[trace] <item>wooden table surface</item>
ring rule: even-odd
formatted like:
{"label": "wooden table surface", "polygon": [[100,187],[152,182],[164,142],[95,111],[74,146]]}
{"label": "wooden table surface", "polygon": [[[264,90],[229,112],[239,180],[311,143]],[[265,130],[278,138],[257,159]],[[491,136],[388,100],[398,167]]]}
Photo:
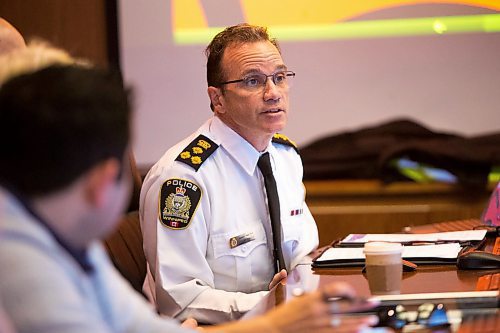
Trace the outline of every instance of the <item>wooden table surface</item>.
{"label": "wooden table surface", "polygon": [[[289,275],[287,286],[281,286],[269,294],[247,317],[251,317],[260,314],[281,303],[285,302],[293,297],[293,291],[296,287],[307,291],[312,291],[326,284],[333,282],[347,282],[353,286],[359,296],[368,297],[372,296],[369,290],[368,282],[360,267],[351,268],[319,269],[314,269],[309,265],[298,265]],[[449,265],[419,265],[416,271],[403,273],[401,294],[430,293],[476,291],[478,286],[478,280],[484,277],[500,274],[500,270],[458,270],[455,264]],[[477,223],[476,219],[468,222],[463,222],[431,225],[413,230],[415,232],[436,232],[443,228],[447,231],[455,226],[460,230]],[[488,329],[483,331],[500,332],[500,314],[497,310],[492,330]],[[491,251],[495,238],[488,238],[485,249]],[[476,329],[469,330],[464,324],[464,329],[460,328],[459,332],[475,332]]]}

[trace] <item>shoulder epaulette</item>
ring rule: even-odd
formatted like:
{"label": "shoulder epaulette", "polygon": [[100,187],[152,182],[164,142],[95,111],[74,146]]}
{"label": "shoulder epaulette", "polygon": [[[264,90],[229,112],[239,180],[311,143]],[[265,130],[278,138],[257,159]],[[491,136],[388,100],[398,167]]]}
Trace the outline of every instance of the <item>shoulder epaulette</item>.
{"label": "shoulder epaulette", "polygon": [[288,146],[293,147],[298,154],[299,152],[299,151],[298,147],[295,142],[291,140],[286,136],[282,134],[278,133],[275,133],[272,139],[273,144],[274,143],[276,143]]}
{"label": "shoulder epaulette", "polygon": [[207,160],[210,155],[214,153],[218,146],[217,144],[205,136],[204,135],[200,135],[192,141],[177,157],[175,160],[186,164],[190,166],[197,171],[203,163]]}

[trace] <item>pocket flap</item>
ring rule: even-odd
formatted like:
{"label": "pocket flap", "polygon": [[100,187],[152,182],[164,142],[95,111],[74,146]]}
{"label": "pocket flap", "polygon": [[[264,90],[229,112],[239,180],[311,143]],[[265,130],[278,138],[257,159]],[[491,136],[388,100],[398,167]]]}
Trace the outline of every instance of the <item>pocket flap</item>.
{"label": "pocket flap", "polygon": [[239,228],[232,231],[212,235],[212,244],[215,258],[227,255],[241,257],[247,257],[256,247],[267,243],[266,240],[265,232],[262,226],[256,223],[256,228],[248,228],[245,230]]}

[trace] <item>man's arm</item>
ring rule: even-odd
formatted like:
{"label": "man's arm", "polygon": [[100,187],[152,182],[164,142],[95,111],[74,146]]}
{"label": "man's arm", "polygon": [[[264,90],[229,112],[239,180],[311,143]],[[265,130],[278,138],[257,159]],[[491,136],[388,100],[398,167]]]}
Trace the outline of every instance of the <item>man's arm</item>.
{"label": "man's arm", "polygon": [[[253,319],[239,321],[211,327],[204,328],[208,332],[243,333],[253,333],[257,332],[270,333],[307,333],[311,332],[320,333],[359,332],[366,332],[370,325],[375,325],[379,320],[374,316],[345,316],[333,314],[328,298],[336,296],[353,297],[354,293],[353,289],[349,286],[343,283],[334,283],[326,286],[322,289],[293,299],[290,301],[275,308],[264,315]],[[357,308],[353,307],[351,311],[361,311],[373,306],[368,303]]]}
{"label": "man's arm", "polygon": [[35,240],[26,239],[19,241],[13,239],[7,240],[3,239],[0,248],[0,267],[1,292],[5,308],[13,323],[19,331],[62,333],[94,332],[105,333],[110,331],[99,310],[92,308],[92,293],[88,292],[93,288],[88,284],[89,280],[84,277],[85,273],[79,269],[77,263],[64,259],[68,256],[59,249],[49,248],[44,244],[37,244]]}
{"label": "man's arm", "polygon": [[[176,316],[181,320],[189,317],[193,317],[202,323],[216,323],[236,319],[249,310],[265,295],[265,291],[253,293],[231,292],[215,288],[214,274],[206,258],[209,234],[208,226],[210,217],[210,202],[209,195],[203,192],[200,199],[196,203],[197,197],[187,191],[182,194],[189,197],[190,204],[198,206],[195,212],[191,212],[189,223],[181,228],[172,227],[171,221],[160,216],[168,205],[164,202],[172,193],[161,194],[168,179],[175,179],[162,174],[161,179],[151,176],[144,182],[141,204],[141,221],[145,250],[151,272],[154,278],[149,287],[154,290],[154,298],[160,313],[171,316]],[[201,187],[204,191],[203,184],[199,179],[194,179],[190,174],[177,174],[176,179],[187,180],[191,184]]]}
{"label": "man's arm", "polygon": [[109,306],[101,312],[112,320],[113,331],[128,332],[144,332],[159,333],[168,332],[187,333],[189,329],[195,328],[194,322],[188,322],[181,328],[181,323],[172,318],[158,316],[153,306],[134,290],[130,285],[119,273],[111,263],[103,248],[99,244],[92,247],[94,266],[99,268],[96,272],[94,278],[98,286],[102,287],[98,291],[101,297]]}
{"label": "man's arm", "polygon": [[99,245],[92,246],[90,257],[94,268],[93,272],[85,273],[71,257],[59,246],[50,247],[26,236],[15,235],[16,239],[2,239],[0,246],[0,281],[0,292],[5,310],[15,326],[20,332],[74,333],[149,332],[188,332],[173,320],[160,318],[148,303],[130,287],[110,263],[103,249]]}

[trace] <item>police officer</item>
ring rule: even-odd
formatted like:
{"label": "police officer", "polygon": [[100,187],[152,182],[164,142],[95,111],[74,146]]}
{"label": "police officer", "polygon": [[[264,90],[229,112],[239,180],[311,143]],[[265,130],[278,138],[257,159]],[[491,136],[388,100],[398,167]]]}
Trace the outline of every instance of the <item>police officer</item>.
{"label": "police officer", "polygon": [[[289,112],[289,89],[295,75],[284,63],[276,40],[270,38],[265,28],[242,24],[227,28],[216,36],[206,49],[208,93],[214,115],[189,137],[170,148],[148,173],[141,192],[140,215],[149,270],[146,285],[160,312],[183,319],[191,316],[204,323],[216,323],[237,318],[253,307],[278,280],[286,276],[285,270],[291,270],[318,246],[318,235],[315,222],[305,202],[305,192],[302,182],[302,163],[295,144],[284,135],[279,134],[285,127]],[[263,175],[257,164],[263,154],[268,155],[279,198],[280,230],[273,232],[270,217],[271,207]],[[272,252],[278,244],[282,256],[280,270],[275,270],[276,252]]]}

